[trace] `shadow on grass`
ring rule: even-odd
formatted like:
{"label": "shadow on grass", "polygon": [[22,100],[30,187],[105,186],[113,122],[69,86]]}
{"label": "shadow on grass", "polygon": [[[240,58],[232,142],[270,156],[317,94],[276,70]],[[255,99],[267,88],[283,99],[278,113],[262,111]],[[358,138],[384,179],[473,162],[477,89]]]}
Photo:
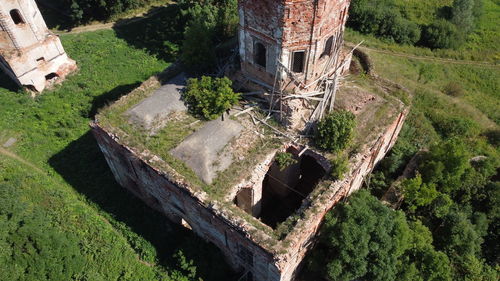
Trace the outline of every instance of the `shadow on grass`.
{"label": "shadow on grass", "polygon": [[0,88],[4,88],[12,92],[17,92],[22,90],[22,88],[17,85],[12,79],[0,70]]}
{"label": "shadow on grass", "polygon": [[115,25],[114,29],[118,37],[123,39],[130,45],[136,48],[146,50],[151,54],[166,61],[175,61],[177,57],[178,47],[183,38],[183,33],[186,22],[184,18],[181,14],[179,6],[174,3],[165,7],[157,7],[150,10],[143,16],[124,20],[119,20]]}
{"label": "shadow on grass", "polygon": [[117,86],[112,90],[104,94],[95,97],[93,101],[92,100],[92,105],[87,117],[92,118],[96,115],[101,108],[105,107],[114,102],[124,95],[128,94],[136,88],[140,86],[142,82],[137,82],[130,84]]}
{"label": "shadow on grass", "polygon": [[[130,230],[151,243],[155,249],[161,266],[167,269],[179,269],[176,259],[172,257],[178,250],[182,251],[187,258],[193,260],[199,276],[204,280],[210,281],[227,280],[232,280],[234,275],[223,261],[223,257],[220,251],[212,244],[205,242],[191,231],[172,223],[161,214],[148,207],[141,201],[123,188],[116,182],[90,131],[77,140],[69,144],[66,148],[50,158],[49,163],[70,185],[105,212],[111,215],[118,224],[114,223],[116,228],[122,232],[123,236],[129,239],[129,243],[134,247],[137,239],[132,238],[128,229],[121,227],[119,223],[124,223]],[[141,257],[142,252],[142,248],[135,249]]]}

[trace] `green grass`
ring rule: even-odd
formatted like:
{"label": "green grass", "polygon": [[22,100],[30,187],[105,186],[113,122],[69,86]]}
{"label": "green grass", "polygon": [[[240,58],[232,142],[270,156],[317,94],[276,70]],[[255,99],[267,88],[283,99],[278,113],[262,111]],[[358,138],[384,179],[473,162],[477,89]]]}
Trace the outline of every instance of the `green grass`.
{"label": "green grass", "polygon": [[[500,17],[500,3],[495,0],[483,0],[484,4],[483,9],[483,14],[477,24],[475,31],[469,35],[466,43],[457,50],[447,49],[440,49],[432,50],[428,48],[397,44],[383,40],[371,35],[365,35],[348,28],[346,30],[346,40],[350,42],[357,43],[363,40],[365,46],[391,51],[416,55],[447,58],[478,61],[487,61],[497,63],[500,61],[500,28],[498,21]],[[447,0],[433,1],[432,0],[424,1],[419,0],[413,1],[408,1],[398,0],[397,4],[410,19],[420,24],[428,24],[435,16],[435,10],[447,4],[452,1]]]}
{"label": "green grass", "polygon": [[207,280],[230,280],[231,273],[223,262],[222,254],[212,245],[208,244],[182,228],[171,224],[164,217],[150,209],[132,195],[124,191],[115,181],[95,141],[89,131],[89,123],[98,109],[126,94],[149,77],[167,67],[169,63],[155,56],[156,52],[134,44],[132,36],[121,40],[113,30],[62,36],[63,45],[70,56],[78,62],[80,71],[69,77],[64,83],[32,100],[26,93],[16,91],[14,86],[4,75],[0,78],[0,104],[0,145],[10,137],[16,137],[17,143],[8,149],[40,170],[0,154],[0,192],[2,196],[0,211],[0,280],[14,280],[23,273],[38,280],[50,279],[55,280],[85,279],[90,280],[149,280],[168,279],[179,280],[188,274],[178,258],[172,257],[180,250],[189,260],[193,260],[197,270],[197,276]]}
{"label": "green grass", "polygon": [[415,23],[424,25],[429,24],[436,18],[438,13],[438,9],[439,9],[445,6],[451,6],[454,0],[395,0],[395,6],[399,8],[404,16]]}
{"label": "green grass", "polygon": [[[395,57],[389,55],[372,52],[370,53],[375,65],[375,71],[379,74],[418,92],[415,97],[416,107],[421,110],[428,111],[439,109],[451,113],[462,114],[479,123],[482,129],[490,129],[500,125],[500,114],[498,110],[500,106],[500,69],[493,67],[489,67],[470,65],[461,65],[433,62]],[[460,97],[454,97],[448,96],[442,92],[445,85],[450,82],[456,82],[464,89],[464,95]],[[427,106],[422,106],[419,101],[432,99]]]}

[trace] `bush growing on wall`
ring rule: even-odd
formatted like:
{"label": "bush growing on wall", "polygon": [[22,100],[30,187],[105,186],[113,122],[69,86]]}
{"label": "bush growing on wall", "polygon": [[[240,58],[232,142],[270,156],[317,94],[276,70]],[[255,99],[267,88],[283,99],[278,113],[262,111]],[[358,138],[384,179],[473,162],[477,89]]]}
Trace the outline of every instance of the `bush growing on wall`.
{"label": "bush growing on wall", "polygon": [[336,152],[346,148],[349,144],[354,134],[355,120],[354,114],[345,110],[340,110],[328,114],[323,120],[318,123],[317,130],[315,137],[315,142],[319,148],[332,152]]}
{"label": "bush growing on wall", "polygon": [[238,102],[240,95],[239,93],[235,93],[231,87],[232,85],[232,81],[226,77],[222,78],[214,78],[206,76],[202,76],[199,80],[194,78],[188,80],[186,90],[183,94],[183,97],[187,103],[192,114],[207,120],[211,120],[215,119]]}
{"label": "bush growing on wall", "polygon": [[283,170],[289,166],[294,164],[298,162],[297,161],[291,153],[285,152],[278,152],[276,155],[275,160],[281,170]]}
{"label": "bush growing on wall", "polygon": [[331,175],[333,180],[339,180],[343,179],[345,174],[348,170],[349,166],[348,158],[345,156],[338,156],[338,157],[331,161],[332,170],[331,171]]}

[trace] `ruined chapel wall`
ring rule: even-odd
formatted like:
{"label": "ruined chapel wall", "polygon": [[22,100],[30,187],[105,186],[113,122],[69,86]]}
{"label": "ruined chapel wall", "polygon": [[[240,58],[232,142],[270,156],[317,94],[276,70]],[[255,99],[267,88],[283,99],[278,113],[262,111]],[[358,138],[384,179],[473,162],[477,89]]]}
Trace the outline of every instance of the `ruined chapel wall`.
{"label": "ruined chapel wall", "polygon": [[326,214],[341,200],[361,188],[364,178],[370,174],[375,166],[388,152],[394,145],[401,130],[409,109],[404,109],[394,120],[391,124],[387,126],[377,139],[373,142],[352,161],[350,174],[345,177],[344,180],[334,183],[321,197],[314,201],[307,211],[306,219],[300,220],[294,229],[284,240],[289,244],[286,260],[285,258],[281,264],[283,280],[293,280],[304,258],[313,245],[318,230]]}
{"label": "ruined chapel wall", "polygon": [[59,81],[77,68],[75,61],[71,60],[66,54],[58,36],[53,34],[49,31],[39,10],[34,0],[2,0],[2,4],[0,7],[0,56],[3,58],[0,67],[17,83],[22,86],[27,86],[32,90],[40,92],[49,84],[53,83],[53,78],[58,77]]}
{"label": "ruined chapel wall", "polygon": [[[19,48],[27,48],[36,44],[39,42],[44,40],[50,33],[36,4],[33,0],[18,1],[14,0],[2,0],[2,4],[0,7],[0,20],[4,30],[7,34],[7,29],[10,29],[13,35],[7,36],[8,40],[6,46],[12,48],[18,47]],[[24,22],[25,23],[15,24],[11,16],[11,11],[17,11],[21,16]],[[15,45],[13,41],[16,41]]]}
{"label": "ruined chapel wall", "polygon": [[[276,69],[277,61],[281,47],[283,6],[281,1],[271,0],[239,0],[239,15],[240,19],[239,36],[239,51],[242,64],[242,70],[248,76],[256,78],[272,86]],[[266,51],[266,67],[262,67],[255,62],[256,52],[256,43],[264,44]]]}
{"label": "ruined chapel wall", "polygon": [[272,256],[253,242],[240,230],[232,226],[228,222],[209,207],[203,204],[186,190],[170,182],[166,177],[139,158],[126,147],[121,145],[107,133],[95,124],[92,131],[105,158],[118,183],[127,189],[142,200],[149,206],[159,211],[172,220],[178,222],[181,218],[185,220],[197,235],[213,243],[226,255],[228,263],[235,268],[243,267],[251,271],[255,280],[264,281],[281,281],[281,274],[276,266]]}
{"label": "ruined chapel wall", "polygon": [[[283,32],[283,51],[281,59],[291,70],[293,62],[292,56],[295,51],[306,51],[306,57],[303,74],[297,74],[296,78],[300,79],[306,85],[321,75],[332,54],[336,54],[343,44],[343,38],[344,28],[347,17],[350,0],[329,0],[307,1],[296,1],[290,0],[285,2],[285,18]],[[324,54],[328,39],[333,36],[333,42],[330,54],[328,54]]]}

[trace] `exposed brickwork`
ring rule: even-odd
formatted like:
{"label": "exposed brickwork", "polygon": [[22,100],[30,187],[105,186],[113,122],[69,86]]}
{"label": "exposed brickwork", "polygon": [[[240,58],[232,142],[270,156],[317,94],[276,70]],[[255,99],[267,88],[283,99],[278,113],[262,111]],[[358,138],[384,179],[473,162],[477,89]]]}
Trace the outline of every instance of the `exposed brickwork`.
{"label": "exposed brickwork", "polygon": [[[251,188],[256,192],[261,191],[263,185],[259,185],[265,175],[263,171],[267,171],[271,164],[271,155],[262,163],[255,167],[255,176],[237,186],[231,196],[222,202],[212,199],[205,193],[190,187],[190,183],[180,177],[160,159],[146,151],[138,151],[121,143],[119,138],[107,132],[97,123],[92,123],[92,131],[117,181],[153,208],[163,213],[172,220],[180,223],[183,219],[201,237],[215,244],[227,257],[228,263],[237,269],[244,268],[251,271],[255,281],[286,281],[293,280],[301,262],[312,245],[318,229],[326,213],[343,198],[360,188],[364,177],[369,174],[377,162],[382,159],[395,142],[408,112],[406,108],[397,115],[391,117],[394,121],[382,130],[378,136],[363,147],[361,152],[350,161],[351,172],[346,178],[322,189],[319,194],[304,201],[301,211],[304,218],[298,221],[293,230],[281,242],[261,229],[269,228],[261,223],[260,228],[255,227],[228,205],[240,188]],[[253,260],[246,259],[244,253],[250,253]],[[308,152],[312,156],[316,157],[314,153]],[[323,161],[319,155],[318,161]],[[302,149],[297,147],[297,152]]]}
{"label": "exposed brickwork", "polygon": [[[293,70],[293,53],[300,50],[305,52],[303,73],[293,73],[301,85],[293,84],[289,89],[296,87],[303,88],[325,73],[325,66],[332,55],[337,56],[343,44],[343,34],[350,0],[333,0],[301,1],[247,0],[240,0],[240,54],[242,62],[242,69],[244,73],[259,79],[273,86],[276,70],[276,65],[278,60],[290,70]],[[261,43],[265,45],[267,50],[267,64],[265,68],[255,63],[256,53],[255,43]],[[285,73],[281,73],[281,85],[289,85],[291,80]],[[329,51],[325,50],[328,40],[332,37]],[[326,70],[326,72],[332,71],[339,65],[335,64]]]}
{"label": "exposed brickwork", "polygon": [[40,92],[47,86],[55,82],[62,81],[66,75],[77,69],[75,61],[69,59],[58,37],[49,31],[34,0],[2,0],[0,7],[0,68],[16,82],[21,86],[25,86],[29,89]]}

